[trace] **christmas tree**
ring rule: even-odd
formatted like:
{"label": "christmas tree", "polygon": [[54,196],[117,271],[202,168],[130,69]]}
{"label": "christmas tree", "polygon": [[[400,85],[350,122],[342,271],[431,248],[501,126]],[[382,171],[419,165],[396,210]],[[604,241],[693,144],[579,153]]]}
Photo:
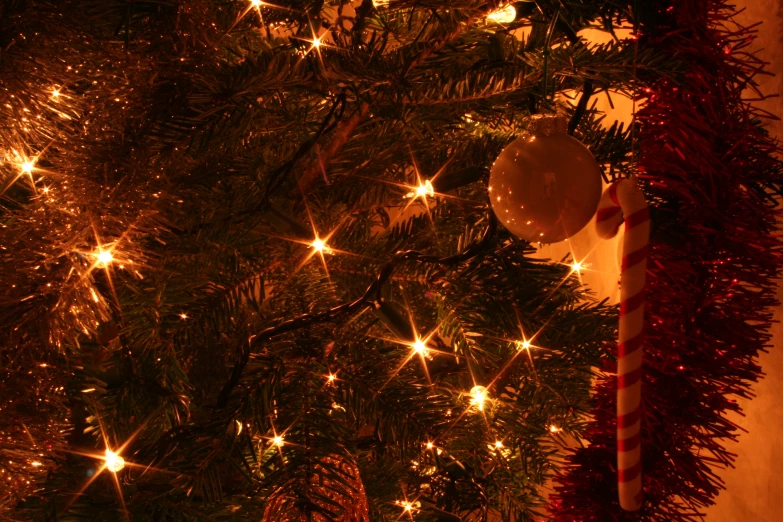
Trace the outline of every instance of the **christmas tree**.
{"label": "christmas tree", "polygon": [[[732,438],[735,428],[722,415],[761,372],[752,359],[764,346],[781,247],[771,235],[782,171],[756,113],[740,97],[762,67],[745,50],[750,34],[722,28],[732,12],[720,2],[523,1],[508,4],[484,0],[196,0],[192,1],[8,0],[0,5],[0,174],[3,178],[0,427],[0,516],[12,519],[351,521],[380,520],[532,520],[687,519],[715,497],[720,483],[708,466],[731,461],[716,437]],[[588,146],[609,182],[637,173],[651,203],[654,227],[651,249],[651,366],[643,439],[648,501],[638,514],[622,513],[616,499],[612,362],[617,332],[617,308],[597,299],[581,281],[579,259],[536,258],[536,246],[509,233],[491,211],[487,187],[490,168],[504,146],[525,133],[534,114],[565,114],[568,132]],[[631,126],[609,121],[595,107],[596,98],[626,95],[645,107]],[[715,345],[732,354],[731,363],[715,354]],[[589,444],[566,458],[566,446]]]}

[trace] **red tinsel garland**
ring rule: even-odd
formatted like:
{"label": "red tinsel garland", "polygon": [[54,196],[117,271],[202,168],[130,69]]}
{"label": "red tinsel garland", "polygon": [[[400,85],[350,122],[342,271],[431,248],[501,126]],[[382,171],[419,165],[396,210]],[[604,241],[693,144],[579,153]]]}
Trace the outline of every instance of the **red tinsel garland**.
{"label": "red tinsel garland", "polygon": [[570,454],[549,506],[555,521],[665,520],[672,521],[692,520],[712,503],[723,485],[713,469],[728,465],[735,457],[723,444],[736,438],[737,427],[726,416],[740,409],[732,397],[750,397],[750,383],[758,379],[762,371],[754,359],[769,346],[770,307],[775,305],[775,281],[783,256],[780,240],[774,234],[778,212],[771,194],[780,190],[783,168],[776,157],[777,145],[759,126],[760,112],[741,98],[763,65],[745,50],[752,40],[752,32],[744,28],[730,29],[733,12],[722,0],[681,0],[670,6],[661,1],[657,27],[642,28],[646,44],[686,62],[685,78],[677,84],[665,80],[651,90],[645,108],[639,112],[640,176],[652,208],[653,225],[648,272],[642,438],[645,504],[637,513],[622,512],[617,501],[615,422],[615,377],[608,373],[597,382],[592,424],[584,437],[588,445]]}

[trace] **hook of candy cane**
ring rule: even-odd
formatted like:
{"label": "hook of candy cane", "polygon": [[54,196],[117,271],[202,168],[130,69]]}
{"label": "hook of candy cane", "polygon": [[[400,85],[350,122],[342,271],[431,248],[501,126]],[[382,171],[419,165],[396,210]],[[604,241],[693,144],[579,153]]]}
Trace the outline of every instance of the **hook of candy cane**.
{"label": "hook of candy cane", "polygon": [[617,180],[605,190],[600,201],[596,219],[597,233],[601,238],[611,238],[617,234],[620,224],[625,223],[621,272],[621,288],[617,372],[617,461],[619,498],[621,507],[627,511],[636,511],[642,506],[641,418],[642,349],[644,330],[644,291],[650,227],[649,209],[643,194],[636,184],[635,178]]}

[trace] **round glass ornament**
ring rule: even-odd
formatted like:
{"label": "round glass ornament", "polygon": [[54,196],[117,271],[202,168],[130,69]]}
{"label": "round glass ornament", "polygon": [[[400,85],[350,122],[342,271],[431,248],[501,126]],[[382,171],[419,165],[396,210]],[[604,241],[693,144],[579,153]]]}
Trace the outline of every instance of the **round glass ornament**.
{"label": "round glass ornament", "polygon": [[503,149],[491,168],[489,184],[490,198],[493,210],[505,227],[519,238],[533,242],[556,243],[572,236],[584,228],[596,212],[602,191],[601,170],[589,150],[581,142],[567,134],[567,121],[560,115],[537,115],[532,118],[527,134],[516,139]]}

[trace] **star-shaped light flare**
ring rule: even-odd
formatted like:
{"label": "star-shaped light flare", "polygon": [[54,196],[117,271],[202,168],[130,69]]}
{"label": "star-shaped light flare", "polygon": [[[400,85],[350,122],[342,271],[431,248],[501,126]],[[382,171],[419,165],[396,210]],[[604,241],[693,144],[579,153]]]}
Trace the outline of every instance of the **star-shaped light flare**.
{"label": "star-shaped light flare", "polygon": [[[434,354],[444,354],[446,353],[432,348],[431,343],[437,332],[437,328],[425,336],[420,336],[412,322],[411,322],[411,327],[414,333],[414,339],[411,341],[406,341],[394,338],[382,338],[380,339],[394,343],[401,344],[410,348],[408,355],[399,364],[389,376],[382,386],[375,392],[376,395],[380,393],[391,380],[398,375],[401,370],[415,357],[419,357],[428,382],[430,382],[430,377],[427,365],[427,360],[432,358]],[[411,321],[413,320],[409,310],[409,317]]]}
{"label": "star-shaped light flare", "polygon": [[570,263],[562,263],[570,268],[570,270],[565,279],[575,274],[579,280],[580,284],[583,284],[582,275],[584,271],[588,271],[590,264],[585,263],[586,257],[579,260],[574,257]]}
{"label": "star-shaped light flare", "polygon": [[30,156],[13,148],[5,157],[6,162],[15,170],[15,175],[3,183],[0,190],[0,194],[3,194],[21,178],[27,178],[32,191],[37,194],[34,172],[40,170],[36,165],[40,156]]}
{"label": "star-shaped light flare", "polygon": [[166,473],[166,471],[149,466],[135,463],[125,458],[123,454],[131,443],[146,426],[149,421],[157,415],[157,413],[147,418],[126,441],[117,447],[111,445],[102,420],[98,417],[98,424],[104,444],[103,452],[68,451],[72,453],[94,459],[102,462],[67,504],[65,511],[75,502],[104,471],[109,472],[114,483],[117,495],[121,503],[126,521],[130,519],[117,474],[127,468],[133,469],[152,470]]}
{"label": "star-shaped light flare", "polygon": [[412,501],[407,498],[407,495],[405,495],[403,500],[398,500],[394,503],[402,509],[400,514],[396,520],[400,520],[404,517],[413,521],[414,519],[413,514],[419,511],[421,504],[418,500],[418,496],[413,499]]}
{"label": "star-shaped light flare", "polygon": [[263,25],[264,22],[262,12],[262,8],[270,8],[293,12],[293,9],[274,4],[261,0],[248,0],[247,5],[243,11],[239,14],[234,22],[220,39],[221,40],[233,30],[242,19],[252,11],[256,11]]}
{"label": "star-shaped light flare", "polygon": [[315,230],[314,233],[314,238],[309,242],[297,241],[307,246],[309,250],[302,261],[300,262],[299,267],[303,266],[305,264],[316,255],[320,257],[321,262],[325,272],[329,274],[328,268],[325,255],[333,255],[336,251],[329,246],[328,242],[336,230],[335,229],[322,238]]}

